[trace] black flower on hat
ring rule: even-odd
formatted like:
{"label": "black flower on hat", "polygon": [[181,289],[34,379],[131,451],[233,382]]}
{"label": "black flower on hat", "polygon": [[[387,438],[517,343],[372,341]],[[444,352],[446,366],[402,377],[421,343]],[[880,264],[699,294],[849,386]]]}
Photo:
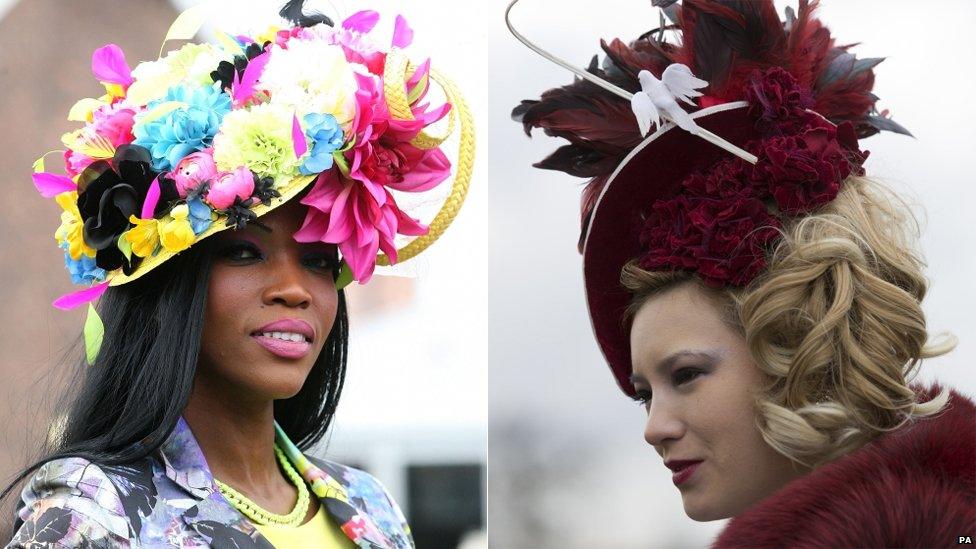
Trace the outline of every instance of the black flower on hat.
{"label": "black flower on hat", "polygon": [[253,42],[244,49],[244,55],[238,55],[234,57],[233,63],[226,61],[221,61],[218,65],[217,69],[211,72],[210,75],[214,82],[220,82],[221,88],[226,89],[231,88],[235,77],[235,71],[238,78],[242,77],[245,70],[250,60],[263,53],[270,42],[266,42],[262,45]]}
{"label": "black flower on hat", "polygon": [[254,197],[250,197],[245,200],[241,200],[240,196],[236,196],[233,204],[229,207],[221,212],[227,216],[226,227],[235,227],[235,230],[241,230],[249,223],[256,222],[257,214],[251,208],[255,202]]}
{"label": "black flower on hat", "polygon": [[[151,153],[147,149],[134,145],[124,145],[119,147],[111,161],[102,160],[94,162],[82,172],[78,185],[79,190],[78,207],[84,224],[83,235],[86,243],[96,250],[96,265],[108,271],[122,267],[125,274],[130,274],[137,266],[139,258],[134,256],[131,261],[117,248],[118,237],[129,228],[129,216],[139,214],[148,193],[149,187],[159,174],[151,169]],[[170,183],[161,181],[161,198],[154,213],[167,210]]]}
{"label": "black flower on hat", "polygon": [[261,177],[257,174],[253,172],[252,173],[255,183],[255,188],[252,195],[260,200],[261,203],[265,204],[269,204],[272,198],[279,197],[281,196],[280,192],[274,187],[274,178],[270,176]]}

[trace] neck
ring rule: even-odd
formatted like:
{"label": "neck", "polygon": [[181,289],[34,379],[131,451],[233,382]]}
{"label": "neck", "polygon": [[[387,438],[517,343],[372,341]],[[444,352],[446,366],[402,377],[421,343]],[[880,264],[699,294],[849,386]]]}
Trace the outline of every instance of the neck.
{"label": "neck", "polygon": [[273,448],[275,437],[273,407],[273,400],[256,401],[247,399],[229,389],[226,383],[214,383],[199,374],[194,381],[194,387],[183,415],[202,451],[213,476],[225,483],[258,496],[271,494],[287,482],[280,471]]}

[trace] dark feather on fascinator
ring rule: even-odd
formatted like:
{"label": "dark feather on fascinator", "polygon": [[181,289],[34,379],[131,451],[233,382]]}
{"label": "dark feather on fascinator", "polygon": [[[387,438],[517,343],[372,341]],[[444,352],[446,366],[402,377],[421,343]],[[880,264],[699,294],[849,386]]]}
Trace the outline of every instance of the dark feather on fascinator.
{"label": "dark feather on fascinator", "polygon": [[279,13],[280,16],[298,26],[309,27],[322,23],[330,26],[334,25],[332,20],[328,17],[318,12],[313,12],[307,15],[304,11],[304,0],[290,0],[283,5]]}
{"label": "dark feather on fascinator", "polygon": [[[754,71],[779,67],[793,75],[801,88],[810,92],[811,108],[835,124],[851,122],[859,139],[883,130],[910,135],[906,129],[875,109],[878,98],[873,94],[874,68],[883,58],[858,59],[848,51],[853,45],[836,45],[828,29],[814,15],[817,1],[800,0],[797,12],[787,7],[785,21],[780,20],[771,1],[735,0],[653,0],[675,24],[662,24],[628,44],[617,39],[600,44],[606,58],[599,64],[595,56],[586,71],[630,92],[641,90],[637,75],[643,69],[659,76],[672,63],[686,64],[695,75],[709,82],[695,108],[743,100]],[[585,80],[577,79],[571,84],[546,91],[538,100],[524,100],[512,112],[513,119],[522,123],[527,134],[534,128],[542,128],[547,135],[565,138],[568,142],[534,166],[561,171],[577,177],[591,178],[582,194],[582,221],[585,228],[595,201],[612,172],[643,138],[627,100]]]}

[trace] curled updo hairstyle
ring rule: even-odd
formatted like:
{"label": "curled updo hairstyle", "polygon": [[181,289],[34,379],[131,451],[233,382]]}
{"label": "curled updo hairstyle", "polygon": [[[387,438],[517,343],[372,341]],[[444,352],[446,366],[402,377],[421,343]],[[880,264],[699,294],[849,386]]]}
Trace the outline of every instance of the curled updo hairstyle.
{"label": "curled updo hairstyle", "polygon": [[949,399],[947,390],[926,402],[918,402],[910,384],[922,359],[946,354],[957,345],[953,336],[931,345],[921,304],[928,286],[922,272],[924,264],[917,250],[918,224],[907,205],[886,187],[866,177],[849,177],[835,200],[809,215],[783,220],[782,236],[768,257],[768,269],[744,288],[709,289],[691,272],[648,272],[632,261],[622,269],[621,283],[633,294],[632,312],[652,296],[682,283],[698,283],[722,304],[726,321],[745,337],[751,355],[766,378],[758,399],[758,425],[767,444],[791,460],[813,467],[853,451],[882,433],[893,430],[911,420],[939,412]]}

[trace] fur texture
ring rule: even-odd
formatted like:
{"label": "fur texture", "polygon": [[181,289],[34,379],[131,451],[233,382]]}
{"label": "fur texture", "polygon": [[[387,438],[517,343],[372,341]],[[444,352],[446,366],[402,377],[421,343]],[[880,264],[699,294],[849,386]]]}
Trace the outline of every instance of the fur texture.
{"label": "fur texture", "polygon": [[[713,546],[717,548],[749,548],[788,547],[792,548],[901,547],[923,548],[956,546],[957,536],[976,536],[976,404],[953,390],[947,408],[937,416],[920,420],[879,438],[855,452],[826,465],[797,480],[730,521]],[[920,393],[921,401],[939,392],[938,386]]]}

